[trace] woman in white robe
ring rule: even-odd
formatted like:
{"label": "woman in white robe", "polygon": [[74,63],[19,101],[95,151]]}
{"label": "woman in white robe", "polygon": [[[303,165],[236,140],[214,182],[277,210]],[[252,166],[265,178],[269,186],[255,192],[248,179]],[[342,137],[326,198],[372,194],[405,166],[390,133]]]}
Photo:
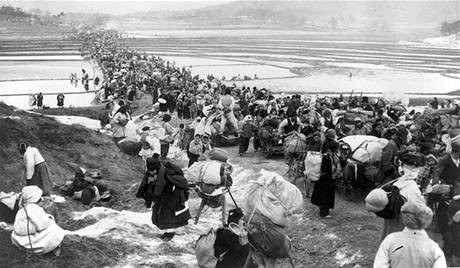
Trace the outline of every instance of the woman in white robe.
{"label": "woman in white robe", "polygon": [[21,249],[33,252],[35,254],[42,255],[54,251],[54,254],[58,256],[60,253],[60,247],[65,235],[65,231],[57,225],[52,215],[46,213],[37,203],[41,200],[42,190],[36,186],[25,186],[22,191],[19,211],[17,212],[11,237],[13,244]]}

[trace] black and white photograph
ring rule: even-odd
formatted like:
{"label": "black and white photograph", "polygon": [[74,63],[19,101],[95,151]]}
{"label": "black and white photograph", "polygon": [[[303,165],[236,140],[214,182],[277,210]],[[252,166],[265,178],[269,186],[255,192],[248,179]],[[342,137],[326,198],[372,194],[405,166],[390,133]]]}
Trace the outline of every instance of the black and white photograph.
{"label": "black and white photograph", "polygon": [[92,268],[96,267],[211,268],[435,268],[460,267],[460,0],[221,0],[0,0],[0,268]]}

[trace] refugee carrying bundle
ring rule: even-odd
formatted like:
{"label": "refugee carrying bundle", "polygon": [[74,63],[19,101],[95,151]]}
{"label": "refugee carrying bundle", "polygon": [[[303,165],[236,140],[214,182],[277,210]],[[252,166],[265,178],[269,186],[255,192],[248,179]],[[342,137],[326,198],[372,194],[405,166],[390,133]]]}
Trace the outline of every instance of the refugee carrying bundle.
{"label": "refugee carrying bundle", "polygon": [[306,152],[306,138],[304,134],[299,133],[295,133],[288,136],[285,140],[285,153],[299,153]]}
{"label": "refugee carrying bundle", "polygon": [[198,263],[198,267],[203,268],[215,268],[218,260],[214,255],[214,246],[216,239],[216,231],[211,228],[207,234],[204,234],[199,237],[195,244],[195,254]]}
{"label": "refugee carrying bundle", "polygon": [[211,160],[203,161],[196,162],[184,172],[186,177],[189,182],[198,183],[202,183],[214,185],[220,185],[226,178],[225,169],[231,169],[231,165],[219,161]]}
{"label": "refugee carrying bundle", "polygon": [[263,170],[261,170],[261,177],[256,181],[252,181],[246,191],[245,198],[245,211],[255,211],[272,220],[275,224],[283,226],[289,225],[287,217],[295,211],[303,206],[303,199],[300,191],[297,187],[286,180],[280,175],[276,173]]}
{"label": "refugee carrying bundle", "polygon": [[318,181],[320,177],[321,173],[321,169],[322,155],[320,152],[308,151],[305,160],[305,174],[309,180],[314,181]]}
{"label": "refugee carrying bundle", "polygon": [[[380,188],[378,188],[370,192],[366,198],[366,208],[370,211],[374,212],[378,217],[386,219],[392,219],[397,218],[400,214],[402,205],[407,201],[405,197],[400,194],[400,189],[396,186],[392,184],[397,180],[391,182],[386,184]],[[382,190],[385,191],[386,196],[381,196]],[[384,203],[377,200],[384,200]],[[379,203],[379,205],[376,204]]]}
{"label": "refugee carrying bundle", "polygon": [[291,242],[284,229],[284,228],[274,223],[267,218],[259,215],[254,215],[247,227],[248,233],[248,239],[251,246],[261,253],[267,257],[272,259],[289,258],[290,256]]}

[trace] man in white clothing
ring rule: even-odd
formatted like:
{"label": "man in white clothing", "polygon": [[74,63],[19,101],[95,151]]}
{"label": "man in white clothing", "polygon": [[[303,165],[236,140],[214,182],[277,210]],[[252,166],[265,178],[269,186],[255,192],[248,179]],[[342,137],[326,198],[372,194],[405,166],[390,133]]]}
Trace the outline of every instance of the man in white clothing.
{"label": "man in white clothing", "polygon": [[425,268],[423,267],[443,268],[447,267],[445,257],[443,252],[440,248],[437,243],[430,239],[424,229],[432,222],[433,212],[422,202],[415,202],[409,201],[402,206],[401,210],[401,214],[402,221],[405,227],[403,231],[393,233],[389,235],[384,239],[379,248],[374,261],[374,268],[405,268],[410,267]]}

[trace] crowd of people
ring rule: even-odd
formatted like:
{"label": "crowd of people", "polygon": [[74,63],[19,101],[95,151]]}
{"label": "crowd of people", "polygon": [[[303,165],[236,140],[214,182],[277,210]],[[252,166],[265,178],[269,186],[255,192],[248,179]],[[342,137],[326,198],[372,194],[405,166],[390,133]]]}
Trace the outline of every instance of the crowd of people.
{"label": "crowd of people", "polygon": [[[144,177],[139,197],[147,198],[152,210],[152,221],[158,228],[168,230],[162,237],[166,241],[172,239],[174,232],[170,230],[185,225],[191,217],[187,205],[189,186],[182,170],[168,160],[170,144],[177,142],[180,148],[187,152],[189,167],[200,161],[201,157],[212,150],[215,136],[239,136],[239,155],[244,156],[247,152],[252,138],[254,152],[269,150],[273,138],[277,137],[274,146],[285,143],[293,134],[302,136],[306,147],[297,152],[296,157],[308,151],[321,151],[320,175],[314,186],[311,202],[319,208],[319,217],[326,219],[332,217],[331,211],[334,207],[337,182],[347,176],[345,171],[353,154],[340,140],[345,137],[360,135],[386,140],[376,172],[380,177],[380,183],[394,185],[404,201],[391,218],[385,217],[381,244],[375,259],[374,267],[447,267],[444,255],[460,257],[458,241],[460,218],[457,203],[460,198],[460,180],[459,163],[460,149],[459,124],[460,106],[454,102],[442,109],[436,99],[421,111],[409,110],[401,104],[391,104],[380,98],[369,98],[364,96],[328,97],[275,94],[266,89],[243,87],[226,84],[211,75],[205,78],[192,75],[190,69],[177,67],[174,63],[121,46],[116,40],[121,37],[117,31],[83,31],[77,36],[82,42],[82,54],[88,55],[101,66],[103,77],[99,97],[101,101],[109,100],[112,105],[109,120],[114,139],[119,143],[132,135],[140,137],[139,142],[142,146],[139,153],[144,160]],[[366,206],[369,211],[379,213],[396,202],[379,186],[366,197]],[[35,176],[30,164],[34,161],[37,175],[46,173],[38,152],[25,144],[19,146],[19,151],[25,155],[28,181]],[[152,110],[136,118],[137,126],[129,126],[133,120],[130,106],[142,92],[152,95]],[[434,214],[435,228],[443,235],[444,245],[443,250],[428,237],[424,229],[429,227]],[[401,173],[401,161],[411,164],[416,163],[422,168],[418,175],[410,178]],[[189,121],[175,129],[171,123],[172,116]],[[42,175],[42,185],[35,183],[46,193],[48,189],[46,176]],[[154,188],[148,188],[153,182]]]}

